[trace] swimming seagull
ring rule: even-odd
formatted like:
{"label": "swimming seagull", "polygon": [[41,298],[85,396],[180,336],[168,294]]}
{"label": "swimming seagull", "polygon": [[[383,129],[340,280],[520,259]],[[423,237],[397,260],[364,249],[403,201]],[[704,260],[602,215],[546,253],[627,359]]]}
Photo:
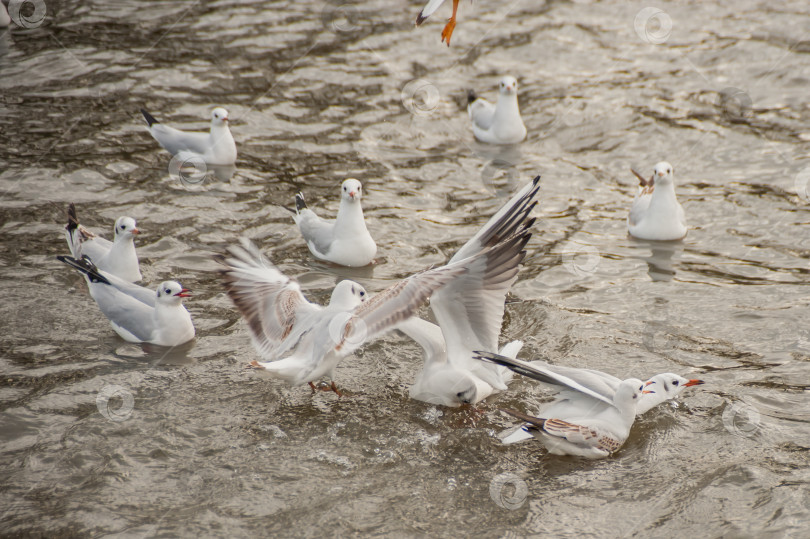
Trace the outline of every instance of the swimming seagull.
{"label": "swimming seagull", "polygon": [[630,169],[640,181],[639,189],[628,216],[627,221],[629,233],[635,238],[647,240],[669,241],[682,239],[687,234],[687,228],[684,210],[676,198],[674,183],[674,168],[667,162],[660,162],[654,166],[654,174],[646,181],[637,171]]}
{"label": "swimming seagull", "polygon": [[530,424],[530,432],[543,443],[551,454],[580,456],[593,459],[607,457],[619,449],[627,439],[635,419],[639,398],[645,391],[643,381],[633,378],[621,381],[616,388],[606,383],[603,377],[594,375],[586,371],[580,372],[576,379],[556,373],[544,367],[490,353],[476,352],[476,358],[502,365],[520,374],[542,382],[563,387],[559,398],[540,412],[541,417],[533,417],[514,410],[502,409],[507,413]]}
{"label": "swimming seagull", "polygon": [[136,343],[149,343],[162,346],[176,346],[191,340],[195,335],[195,330],[189,313],[182,303],[182,299],[189,296],[189,291],[175,281],[163,281],[155,291],[129,283],[99,270],[87,256],[78,259],[68,256],[59,256],[56,258],[84,274],[87,281],[90,294],[102,312],[110,321],[112,328],[126,341]]}
{"label": "swimming seagull", "polygon": [[[424,365],[410,389],[411,398],[433,404],[455,407],[464,404],[475,404],[497,390],[504,390],[513,373],[507,369],[491,364],[473,360],[473,349],[498,350],[498,338],[501,330],[506,294],[517,278],[518,268],[526,252],[521,251],[520,256],[513,258],[512,264],[500,266],[487,273],[469,273],[454,280],[430,296],[430,304],[439,326],[415,317],[400,324],[398,328],[422,346],[424,353]],[[528,230],[535,222],[527,217],[536,205],[534,200],[539,190],[539,176],[518,191],[451,259],[450,263],[472,256],[521,230]],[[503,355],[515,358],[523,344],[520,340],[505,344],[499,352]],[[525,232],[524,237],[527,242],[531,235]]]}
{"label": "swimming seagull", "polygon": [[140,110],[146,120],[150,133],[159,143],[162,147],[183,161],[187,161],[194,158],[203,160],[206,164],[215,165],[232,165],[236,162],[237,153],[236,146],[228,125],[228,112],[224,108],[218,107],[211,112],[211,125],[209,133],[189,132],[182,131],[159,123],[151,114],[144,109]]}
{"label": "swimming seagull", "polygon": [[117,219],[114,226],[114,238],[112,242],[96,235],[80,224],[77,215],[75,204],[71,203],[68,208],[68,222],[65,228],[66,239],[72,255],[75,259],[81,259],[84,254],[100,269],[131,282],[136,282],[142,279],[134,243],[134,236],[140,233],[133,218],[124,216]]}
{"label": "swimming seagull", "polygon": [[367,229],[361,205],[362,193],[362,185],[357,179],[346,179],[341,186],[341,200],[336,219],[332,220],[324,220],[307,207],[303,194],[299,192],[295,197],[296,209],[293,218],[306,242],[310,251],[316,258],[344,266],[359,267],[371,264],[377,251],[377,246]]}
{"label": "swimming seagull", "polygon": [[468,93],[468,113],[472,121],[475,138],[482,142],[496,144],[512,144],[520,142],[525,139],[527,132],[520,115],[517,97],[518,88],[516,78],[509,76],[505,76],[500,80],[498,100],[494,105],[482,98],[477,97],[476,93],[472,90]]}
{"label": "swimming seagull", "polygon": [[[456,18],[459,0],[453,0],[452,14],[442,31],[441,36],[441,41],[446,43],[449,48],[450,45],[450,40],[456,25]],[[444,0],[428,0],[428,2],[420,12],[416,19],[416,26],[419,26],[433,13],[443,4]]]}
{"label": "swimming seagull", "polygon": [[526,240],[524,230],[475,255],[440,267],[419,272],[370,297],[359,283],[347,280],[341,281],[333,290],[329,304],[322,306],[311,303],[304,297],[298,284],[284,275],[261,255],[254,244],[242,237],[240,246],[231,246],[228,250],[229,256],[215,258],[226,267],[220,272],[229,296],[247,323],[255,349],[266,362],[254,361],[250,364],[294,386],[308,383],[315,390],[314,382],[326,377],[332,381],[326,389],[341,394],[332,379],[334,370],[339,361],[369,341],[396,327],[399,323],[413,315],[417,308],[435,291],[456,279],[468,274],[485,274],[498,271],[498,266],[514,264],[514,259],[523,257],[520,252]]}
{"label": "swimming seagull", "polygon": [[[674,399],[686,388],[703,384],[703,380],[695,379],[688,379],[673,373],[662,373],[654,376],[644,382],[644,387],[650,391],[642,393],[635,412],[637,416],[643,414],[662,403]],[[531,361],[530,366],[543,368],[577,381],[581,375],[591,379],[598,378],[609,388],[614,392],[620,384],[621,380],[609,374],[595,370],[552,365],[539,361]],[[510,428],[500,433],[499,437],[504,444],[512,444],[532,438],[529,423],[515,428]],[[598,405],[563,398],[543,409],[545,414],[554,413],[554,406],[559,404],[570,408],[578,402],[588,408],[582,411],[595,411],[608,405]]]}

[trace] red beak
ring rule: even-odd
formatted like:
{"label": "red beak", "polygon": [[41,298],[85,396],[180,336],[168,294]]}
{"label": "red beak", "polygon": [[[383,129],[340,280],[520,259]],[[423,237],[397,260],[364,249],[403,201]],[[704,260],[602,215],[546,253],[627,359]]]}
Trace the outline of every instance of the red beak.
{"label": "red beak", "polygon": [[350,198],[354,199],[356,197],[357,193],[354,191],[350,191],[349,194]]}
{"label": "red beak", "polygon": [[190,290],[185,288],[184,288],[178,293],[174,295],[177,297],[185,298],[187,297],[191,297]]}
{"label": "red beak", "polygon": [[652,381],[648,381],[644,384],[645,386],[645,387],[656,382]]}
{"label": "red beak", "polygon": [[140,233],[139,229],[135,228],[131,231],[133,232],[131,233],[136,235]]}
{"label": "red beak", "polygon": [[704,384],[705,383],[701,380],[697,379],[690,379],[686,384],[685,382],[684,387],[687,387]]}

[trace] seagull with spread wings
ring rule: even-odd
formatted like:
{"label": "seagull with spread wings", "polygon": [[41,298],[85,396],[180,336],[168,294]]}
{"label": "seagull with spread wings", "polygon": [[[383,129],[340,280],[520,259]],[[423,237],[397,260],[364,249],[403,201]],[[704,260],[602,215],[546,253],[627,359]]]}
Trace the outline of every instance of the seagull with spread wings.
{"label": "seagull with spread wings", "polygon": [[333,290],[329,304],[324,306],[311,303],[304,297],[298,284],[283,274],[267,260],[249,240],[242,238],[239,246],[228,247],[228,255],[216,257],[225,267],[220,271],[227,293],[247,323],[254,346],[264,361],[253,361],[251,365],[295,386],[307,383],[315,390],[314,382],[326,377],[331,381],[328,387],[340,395],[333,379],[333,371],[340,361],[367,342],[391,330],[414,314],[418,307],[435,292],[452,281],[469,274],[490,274],[502,266],[509,267],[522,258],[521,250],[528,239],[528,232],[525,228],[470,257],[451,262],[442,267],[424,270],[400,281],[373,296],[369,296],[360,284],[349,280],[341,281]]}

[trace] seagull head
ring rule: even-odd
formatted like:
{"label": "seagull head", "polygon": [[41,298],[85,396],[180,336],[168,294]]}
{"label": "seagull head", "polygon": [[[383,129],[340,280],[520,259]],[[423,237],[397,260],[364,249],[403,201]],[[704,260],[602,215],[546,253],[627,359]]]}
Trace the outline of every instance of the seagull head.
{"label": "seagull head", "polygon": [[674,169],[670,163],[662,161],[656,164],[654,168],[653,178],[654,180],[654,185],[660,185],[674,182]]}
{"label": "seagull head", "polygon": [[222,107],[218,107],[212,110],[211,117],[212,127],[225,125],[229,122],[228,111]]}
{"label": "seagull head", "polygon": [[330,301],[330,306],[336,306],[342,309],[352,309],[366,300],[368,296],[367,292],[359,283],[349,280],[342,280],[333,290]]}
{"label": "seagull head", "polygon": [[178,305],[182,302],[182,298],[190,297],[190,290],[183,288],[177,281],[163,281],[158,287],[156,291],[157,299],[157,303],[165,305]]}
{"label": "seagull head", "polygon": [[499,93],[505,95],[516,95],[518,88],[517,81],[514,77],[510,76],[504,76],[500,81],[499,89]]}
{"label": "seagull head", "polygon": [[346,180],[342,183],[341,192],[342,199],[354,202],[359,202],[362,197],[362,185],[358,180],[351,178]]}
{"label": "seagull head", "polygon": [[136,221],[130,217],[121,217],[116,220],[114,230],[114,239],[125,238],[130,238],[140,233],[136,225]]}
{"label": "seagull head", "polygon": [[653,390],[664,395],[666,400],[676,397],[682,391],[687,387],[704,384],[704,381],[697,379],[687,379],[676,374],[672,373],[662,373],[653,377],[645,383],[645,389]]}
{"label": "seagull head", "polygon": [[644,382],[638,379],[632,378],[624,380],[620,383],[615,392],[613,397],[614,405],[619,408],[631,406],[634,410],[640,397],[645,392],[653,393],[653,390],[646,390]]}

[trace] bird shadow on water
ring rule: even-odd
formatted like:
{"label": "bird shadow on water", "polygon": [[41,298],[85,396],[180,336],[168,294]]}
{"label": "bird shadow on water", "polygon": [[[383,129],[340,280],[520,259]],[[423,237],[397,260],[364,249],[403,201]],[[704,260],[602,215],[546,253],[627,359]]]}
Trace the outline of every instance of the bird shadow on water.
{"label": "bird shadow on water", "polygon": [[141,363],[147,363],[154,368],[159,365],[170,366],[184,366],[196,363],[196,359],[190,356],[189,353],[196,343],[195,338],[190,341],[180,345],[169,347],[156,345],[148,343],[134,344],[136,343],[127,343],[117,346],[114,352],[115,357],[125,360]]}

